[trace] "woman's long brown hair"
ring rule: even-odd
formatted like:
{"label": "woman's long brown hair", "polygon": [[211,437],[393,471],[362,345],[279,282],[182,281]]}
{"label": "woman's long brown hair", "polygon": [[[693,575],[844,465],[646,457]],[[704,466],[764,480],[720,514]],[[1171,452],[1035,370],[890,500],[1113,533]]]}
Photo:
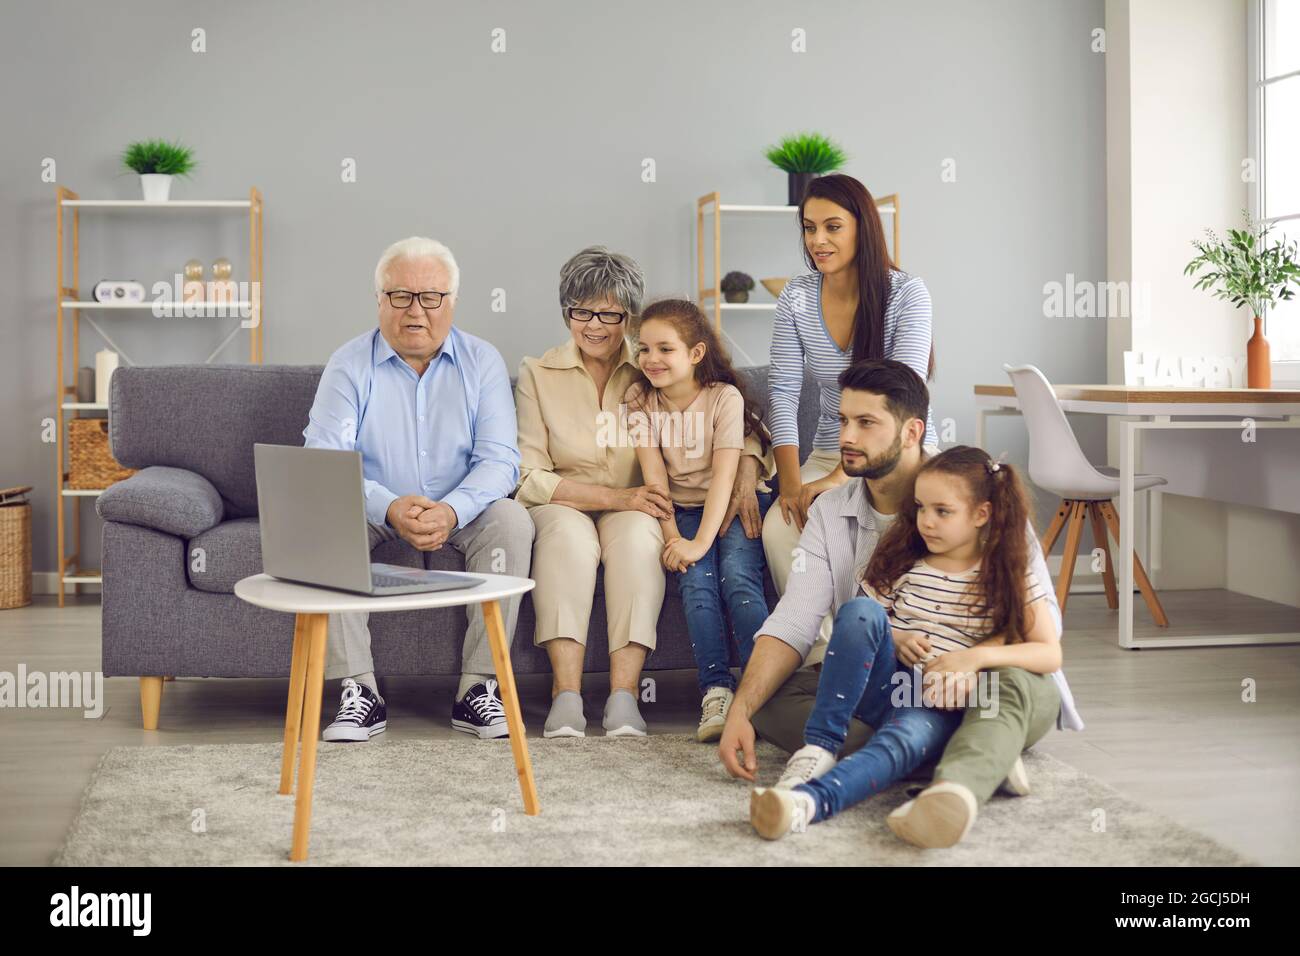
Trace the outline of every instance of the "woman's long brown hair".
{"label": "woman's long brown hair", "polygon": [[[884,358],[884,319],[891,293],[891,270],[896,268],[889,255],[883,226],[874,198],[860,181],[842,173],[813,178],[797,211],[797,222],[802,238],[805,205],[810,198],[826,199],[850,212],[856,220],[856,243],[853,266],[858,275],[859,301],[852,332],[852,362]],[[805,242],[802,246],[805,262],[811,271],[820,272]],[[933,380],[935,368],[935,355],[932,343],[926,379]]]}
{"label": "woman's long brown hair", "polygon": [[[770,439],[763,424],[759,407],[734,369],[728,355],[703,312],[694,303],[684,299],[663,299],[650,304],[636,320],[634,334],[639,334],[640,326],[650,320],[663,321],[671,325],[689,350],[702,342],[706,347],[704,356],[695,367],[695,379],[702,388],[718,383],[732,385],[740,392],[744,401],[744,435],[757,435],[764,453],[768,450]],[[653,387],[643,372],[639,372],[635,383],[641,386],[641,396]]]}
{"label": "woman's long brown hair", "polygon": [[[1005,633],[1008,643],[1022,641],[1028,628],[1025,595],[1029,551],[1026,528],[1030,518],[1029,498],[1015,468],[1003,463],[991,472],[992,459],[984,450],[969,446],[955,446],[923,462],[916,476],[930,472],[954,476],[963,484],[973,508],[988,500],[991,505],[991,516],[981,531],[983,552],[974,589],[978,597],[970,612],[989,615],[991,628],[986,636]],[[888,596],[897,581],[920,559],[930,553],[916,526],[915,495],[906,495],[893,524],[881,538],[865,571],[864,580],[879,593]]]}

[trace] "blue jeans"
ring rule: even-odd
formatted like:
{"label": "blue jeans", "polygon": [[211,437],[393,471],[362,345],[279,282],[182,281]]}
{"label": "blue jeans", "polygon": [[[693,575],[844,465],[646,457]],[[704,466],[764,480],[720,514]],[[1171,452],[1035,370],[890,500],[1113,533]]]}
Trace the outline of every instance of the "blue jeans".
{"label": "blue jeans", "polygon": [[837,755],[844,742],[851,717],[856,717],[875,730],[868,742],[819,778],[795,788],[811,794],[817,803],[816,821],[826,819],[879,792],[920,766],[933,753],[941,751],[964,717],[964,709],[948,710],[912,705],[912,684],[920,675],[897,661],[888,614],[878,602],[866,596],[847,601],[838,611],[819,678],[815,706],[805,726],[804,743],[817,745]]}
{"label": "blue jeans", "polygon": [[[725,606],[737,644],[742,668],[748,663],[756,634],[768,616],[764,587],[765,560],[761,538],[752,540],[746,537],[740,519],[736,518],[726,533],[717,536],[706,554],[678,577],[678,584],[697,668],[701,694],[718,685],[735,691],[737,683],[729,667],[730,642],[723,610]],[[675,506],[675,521],[683,538],[693,538],[697,533],[704,509]],[[759,493],[760,514],[765,514],[775,496],[769,493]]]}

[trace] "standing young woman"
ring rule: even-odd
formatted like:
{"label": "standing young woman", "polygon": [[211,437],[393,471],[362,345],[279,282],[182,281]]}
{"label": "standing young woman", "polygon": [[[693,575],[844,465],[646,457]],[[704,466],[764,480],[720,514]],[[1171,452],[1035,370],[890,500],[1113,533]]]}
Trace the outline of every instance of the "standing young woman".
{"label": "standing young woman", "polygon": [[[779,505],[767,512],[762,533],[764,548],[778,593],[784,593],[797,543],[811,503],[819,494],[846,482],[839,453],[839,374],[853,362],[866,359],[893,359],[910,365],[924,380],[932,377],[933,359],[930,295],[922,280],[892,267],[876,202],[862,183],[846,174],[814,178],[798,211],[806,262],[812,271],[788,281],[778,300],[770,353],[770,427],[779,479]],[[819,418],[812,452],[801,468],[799,457],[798,411],[805,365],[820,385]],[[928,412],[925,444],[930,454],[937,453],[937,437]]]}

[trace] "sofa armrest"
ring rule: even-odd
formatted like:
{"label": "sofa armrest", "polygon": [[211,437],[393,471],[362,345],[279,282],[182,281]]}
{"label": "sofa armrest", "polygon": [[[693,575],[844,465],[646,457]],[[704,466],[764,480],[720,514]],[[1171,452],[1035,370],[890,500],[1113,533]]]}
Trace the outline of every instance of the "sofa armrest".
{"label": "sofa armrest", "polygon": [[195,472],[184,469],[162,466],[149,466],[127,479],[111,485],[96,500],[96,512],[105,520],[137,525],[188,538],[193,537],[221,523],[224,517],[224,506],[218,491],[207,479]]}

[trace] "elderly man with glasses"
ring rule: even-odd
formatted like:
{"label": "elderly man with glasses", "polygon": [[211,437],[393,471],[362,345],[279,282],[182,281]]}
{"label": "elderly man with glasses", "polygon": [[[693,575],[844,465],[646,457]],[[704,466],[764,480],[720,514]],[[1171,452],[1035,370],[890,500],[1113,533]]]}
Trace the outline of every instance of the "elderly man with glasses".
{"label": "elderly man with glasses", "polygon": [[[382,255],[374,273],[379,325],[344,344],[333,354],[322,375],[304,435],[306,446],[361,451],[371,548],[399,537],[423,552],[450,546],[464,555],[466,570],[528,576],[534,526],[524,507],[508,497],[518,481],[520,458],[516,443],[516,418],[508,372],[501,356],[494,346],[453,326],[460,269],[447,246],[431,239],[414,237],[393,244]],[[386,728],[386,703],[377,691],[366,613],[330,615],[326,679],[343,678],[339,712],[322,736],[327,741],[363,741]],[[508,736],[481,606],[473,605],[463,647],[461,680],[452,709],[452,727],[483,739]],[[504,607],[507,640],[513,637],[520,602],[514,597]]]}

